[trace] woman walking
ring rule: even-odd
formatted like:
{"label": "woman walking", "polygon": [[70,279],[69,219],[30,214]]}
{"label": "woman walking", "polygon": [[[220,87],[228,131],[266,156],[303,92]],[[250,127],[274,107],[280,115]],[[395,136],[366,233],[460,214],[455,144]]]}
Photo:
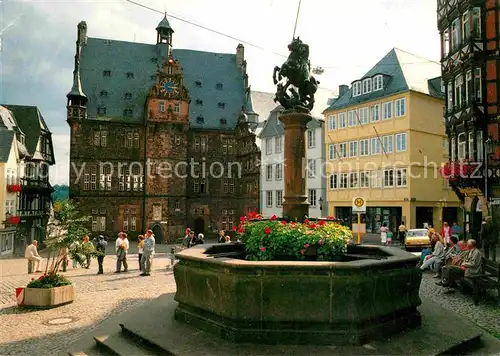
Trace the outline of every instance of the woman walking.
{"label": "woman walking", "polygon": [[388,228],[386,223],[384,222],[381,227],[380,230],[381,241],[382,245],[387,245],[387,235],[389,231],[389,228]]}
{"label": "woman walking", "polygon": [[140,234],[142,235],[138,235],[138,255],[139,271],[142,271],[142,267],[141,260],[143,254],[144,248],[144,239],[145,241],[144,235]]}

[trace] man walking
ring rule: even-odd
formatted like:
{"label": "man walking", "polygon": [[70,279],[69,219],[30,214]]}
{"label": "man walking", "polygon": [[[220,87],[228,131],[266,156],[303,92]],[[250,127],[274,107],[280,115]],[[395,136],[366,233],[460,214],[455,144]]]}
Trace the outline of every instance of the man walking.
{"label": "man walking", "polygon": [[144,240],[143,253],[141,260],[142,270],[143,273],[140,274],[140,276],[148,276],[150,275],[153,258],[155,251],[155,239],[151,229],[146,232],[146,239]]}
{"label": "man walking", "polygon": [[98,265],[98,273],[96,274],[103,274],[103,262],[106,252],[107,241],[105,240],[103,235],[99,235],[98,239],[96,242],[95,246],[96,250],[99,254],[97,257]]}
{"label": "man walking", "polygon": [[25,258],[31,263],[33,267],[32,271],[38,272],[42,272],[39,268],[40,263],[42,259],[39,255],[37,251],[37,247],[38,243],[37,240],[33,240],[31,244],[26,247],[25,254]]}
{"label": "man walking", "polygon": [[483,245],[484,252],[486,259],[490,259],[490,251],[492,256],[491,256],[493,261],[496,261],[496,249],[498,242],[498,231],[497,226],[492,220],[492,216],[487,216],[484,221],[482,225],[480,234]]}
{"label": "man walking", "polygon": [[120,232],[117,239],[115,244],[116,250],[117,260],[116,269],[115,273],[120,273],[121,271],[121,266],[123,262],[124,272],[128,272],[127,254],[129,247],[129,242],[127,236],[127,234],[123,232]]}

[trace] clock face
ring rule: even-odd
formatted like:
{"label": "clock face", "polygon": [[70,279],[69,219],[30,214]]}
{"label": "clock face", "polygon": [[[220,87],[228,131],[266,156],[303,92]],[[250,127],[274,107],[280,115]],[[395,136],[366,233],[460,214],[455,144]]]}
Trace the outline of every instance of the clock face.
{"label": "clock face", "polygon": [[179,93],[179,87],[177,82],[172,79],[168,78],[165,78],[161,83],[161,87],[160,89],[162,94],[169,96],[171,96],[175,95]]}

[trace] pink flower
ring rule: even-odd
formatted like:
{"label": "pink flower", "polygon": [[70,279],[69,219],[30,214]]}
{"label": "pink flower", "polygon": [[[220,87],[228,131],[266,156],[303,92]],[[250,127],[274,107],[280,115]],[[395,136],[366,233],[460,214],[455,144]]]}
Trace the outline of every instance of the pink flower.
{"label": "pink flower", "polygon": [[242,225],[240,225],[238,230],[238,234],[239,232],[240,234],[244,232],[244,229]]}
{"label": "pink flower", "polygon": [[318,242],[318,245],[322,246],[323,244],[324,246],[325,240],[324,239],[320,239]]}
{"label": "pink flower", "polygon": [[262,252],[265,252],[266,251],[266,247],[261,247],[258,249]]}
{"label": "pink flower", "polygon": [[304,223],[306,226],[309,222],[309,220],[307,219],[306,220],[305,218]]}
{"label": "pink flower", "polygon": [[237,227],[235,225],[233,228],[234,233],[235,232],[237,231]]}
{"label": "pink flower", "polygon": [[276,215],[272,215],[270,219],[270,221],[273,221],[277,219],[277,216]]}
{"label": "pink flower", "polygon": [[264,233],[267,235],[269,235],[271,232],[271,227],[270,229],[267,225],[264,229]]}
{"label": "pink flower", "polygon": [[307,242],[305,245],[304,243],[304,248],[306,248],[306,249],[310,246]]}
{"label": "pink flower", "polygon": [[247,220],[246,216],[241,216],[240,218],[240,222],[243,223]]}
{"label": "pink flower", "polygon": [[306,250],[305,249],[301,249],[300,252],[301,255],[304,255]]}

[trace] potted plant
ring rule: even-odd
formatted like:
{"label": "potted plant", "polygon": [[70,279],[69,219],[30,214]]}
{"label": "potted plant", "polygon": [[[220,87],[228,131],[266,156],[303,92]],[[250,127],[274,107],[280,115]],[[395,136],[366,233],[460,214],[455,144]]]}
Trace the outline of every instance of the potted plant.
{"label": "potted plant", "polygon": [[274,215],[269,219],[264,219],[259,213],[250,213],[249,215],[240,218],[240,225],[236,230],[240,240],[244,242],[247,259],[259,261],[272,260],[303,260],[340,261],[348,243],[352,238],[352,232],[347,228],[334,219],[320,219],[316,221],[306,220],[302,223],[295,221],[290,222],[280,219]]}
{"label": "potted plant", "polygon": [[46,262],[45,273],[38,278],[33,278],[23,290],[15,290],[19,305],[45,308],[49,308],[69,303],[73,301],[75,297],[75,289],[73,283],[59,272],[63,265],[67,261],[70,251],[70,247],[74,242],[82,239],[88,233],[84,223],[90,218],[81,216],[75,204],[69,200],[60,202],[56,202],[53,207],[53,213],[49,219],[46,232],[45,243],[50,252]]}

